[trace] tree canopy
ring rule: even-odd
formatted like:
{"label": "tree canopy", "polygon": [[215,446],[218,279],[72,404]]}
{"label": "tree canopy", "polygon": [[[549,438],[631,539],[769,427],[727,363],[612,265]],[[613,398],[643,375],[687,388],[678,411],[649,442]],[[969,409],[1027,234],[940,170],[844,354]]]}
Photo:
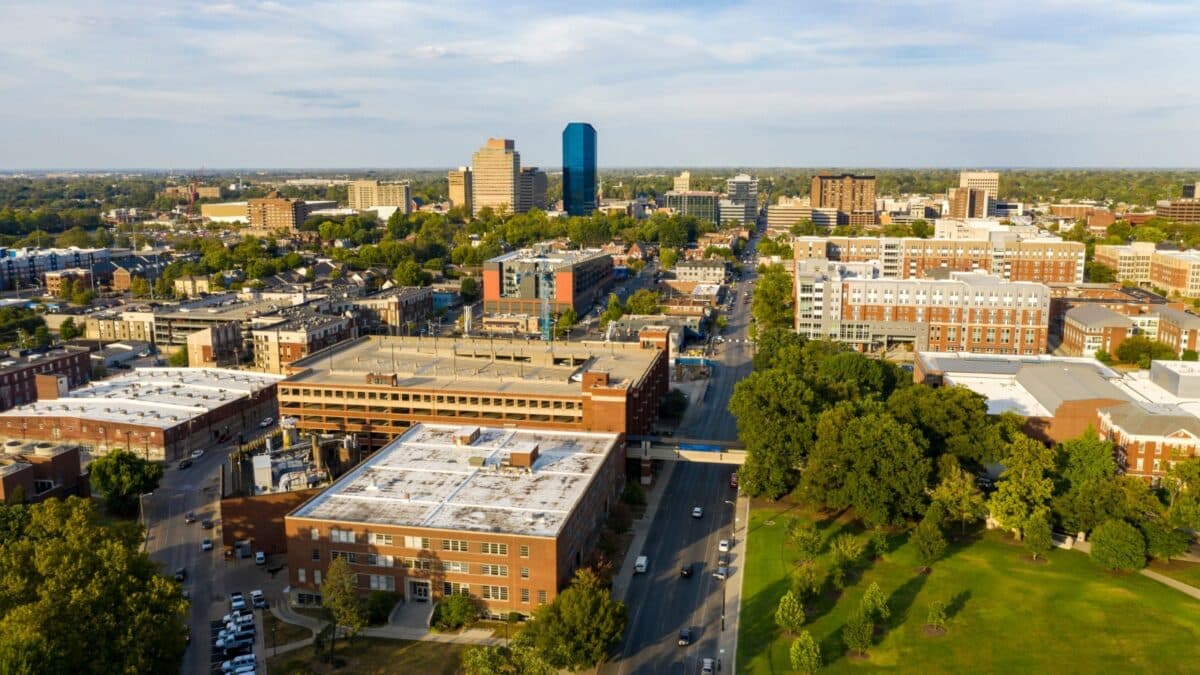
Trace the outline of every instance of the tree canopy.
{"label": "tree canopy", "polygon": [[598,576],[588,568],[578,570],[570,586],[562,591],[551,603],[540,607],[521,634],[524,643],[534,648],[545,662],[556,668],[564,668],[574,671],[593,667],[602,661],[608,649],[621,638],[627,619],[627,611],[624,603],[614,600]]}
{"label": "tree canopy", "polygon": [[91,485],[103,495],[107,507],[114,515],[131,516],[137,512],[139,499],[141,495],[151,492],[157,488],[163,474],[162,466],[144,459],[125,449],[115,448],[106,454],[95,459],[89,466]]}

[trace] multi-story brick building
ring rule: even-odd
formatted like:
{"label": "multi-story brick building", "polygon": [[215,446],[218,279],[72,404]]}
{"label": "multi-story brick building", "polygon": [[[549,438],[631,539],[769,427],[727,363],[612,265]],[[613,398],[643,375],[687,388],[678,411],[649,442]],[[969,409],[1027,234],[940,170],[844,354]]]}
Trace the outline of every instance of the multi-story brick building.
{"label": "multi-story brick building", "polygon": [[5,410],[38,400],[39,393],[37,379],[39,375],[63,376],[65,388],[75,388],[87,383],[91,376],[90,349],[69,346],[42,352],[26,352],[14,351],[0,357],[0,410]]}
{"label": "multi-story brick building", "polygon": [[98,275],[97,269],[109,265],[110,255],[108,249],[88,249],[70,248],[66,249],[0,248],[0,290],[9,290],[38,287],[44,280],[45,274],[50,271],[70,269],[88,269],[94,277]]}
{"label": "multi-story brick building", "polygon": [[1051,291],[1050,318],[1050,336],[1063,337],[1066,313],[1075,307],[1088,306],[1102,307],[1129,318],[1138,332],[1156,340],[1158,322],[1157,307],[1183,308],[1183,303],[1171,303],[1164,298],[1147,290],[1115,283],[1085,283],[1081,284],[1048,284]]}
{"label": "multi-story brick building", "polygon": [[656,417],[658,404],[668,387],[667,353],[637,345],[592,345],[558,342],[550,344],[505,339],[450,339],[378,336],[361,338],[290,365],[292,375],[280,388],[281,413],[296,418],[300,430],[355,434],[363,445],[381,448],[417,422],[507,424],[530,428],[648,434]]}
{"label": "multi-story brick building", "polygon": [[1147,284],[1184,297],[1200,297],[1200,251],[1157,250],[1153,243],[1137,242],[1129,245],[1099,245],[1095,246],[1094,261],[1116,270],[1118,279],[1140,284]]}
{"label": "multi-story brick building", "polygon": [[91,289],[93,284],[93,278],[90,270],[82,268],[73,268],[55,271],[47,271],[44,276],[46,294],[55,297],[62,297],[64,282],[71,282],[75,288],[82,287],[86,289]]}
{"label": "multi-story brick building", "polygon": [[1141,401],[1131,401],[1098,410],[1099,435],[1114,444],[1118,463],[1126,474],[1142,478],[1156,485],[1174,463],[1200,455],[1200,419],[1177,404],[1158,404]]}
{"label": "multi-story brick building", "polygon": [[0,503],[5,504],[25,502],[34,503],[53,498],[64,499],[70,495],[87,496],[86,490],[81,490],[83,483],[79,447],[49,442],[36,443],[12,439],[0,446]]}
{"label": "multi-story brick building", "polygon": [[336,201],[316,201],[308,202],[304,200],[272,196],[264,198],[247,200],[247,215],[249,226],[248,233],[263,236],[277,233],[292,234],[304,223],[310,213],[317,210],[337,207]]}
{"label": "multi-story brick building", "polygon": [[239,362],[243,348],[243,341],[240,324],[234,321],[230,321],[210,326],[187,335],[186,340],[189,367],[218,367],[234,365]]}
{"label": "multi-story brick building", "polygon": [[838,224],[867,226],[876,224],[875,205],[876,185],[874,176],[857,176],[849,174],[840,175],[818,175],[813,177],[811,182],[810,201],[813,208],[833,208],[838,211]]}
{"label": "multi-story brick building", "polygon": [[140,278],[152,284],[157,280],[167,266],[168,260],[155,256],[130,256],[114,264],[111,286],[114,291],[127,292],[131,290],[134,279]]}
{"label": "multi-story brick building", "polygon": [[990,198],[987,190],[983,189],[964,187],[950,189],[948,197],[950,205],[949,214],[951,218],[983,218],[988,217]]}
{"label": "multi-story brick building", "polygon": [[1149,283],[1151,262],[1155,255],[1156,245],[1150,242],[1135,242],[1128,245],[1109,245],[1097,244],[1094,249],[1094,262],[1110,268],[1115,272],[1118,280],[1140,283]]}
{"label": "multi-story brick building", "polygon": [[467,213],[472,213],[472,205],[473,175],[470,167],[461,166],[456,170],[448,171],[448,195],[451,206],[464,208]]}
{"label": "multi-story brick building", "polygon": [[483,294],[484,312],[491,313],[540,315],[543,297],[549,298],[550,310],[556,314],[570,307],[581,316],[592,303],[601,299],[612,280],[612,257],[598,250],[566,251],[551,251],[548,246],[540,245],[534,248],[521,249],[487,260],[483,266]]}
{"label": "multi-story brick building", "polygon": [[351,299],[353,306],[358,310],[357,325],[359,334],[383,334],[396,335],[405,334],[412,324],[422,321],[434,310],[434,289],[427,287],[397,287],[368,296]]}
{"label": "multi-story brick building", "polygon": [[411,213],[411,185],[408,181],[388,182],[382,182],[375,180],[359,180],[351,182],[347,187],[349,209],[366,210],[382,206],[389,206],[398,207],[402,213]]}
{"label": "multi-story brick building", "polygon": [[312,313],[306,313],[269,326],[253,329],[252,334],[255,368],[264,372],[283,374],[288,365],[309,355],[355,336],[354,322],[345,317]]}
{"label": "multi-story brick building", "polygon": [[1133,322],[1127,316],[1098,305],[1082,305],[1067,311],[1065,315],[1061,346],[1065,355],[1090,357],[1102,350],[1112,355],[1127,337],[1133,335],[1135,330]]}
{"label": "multi-story brick building", "polygon": [[728,263],[724,260],[688,260],[679,262],[674,266],[674,273],[677,280],[687,282],[693,282],[703,284],[724,284],[728,273]]}
{"label": "multi-story brick building", "polygon": [[1175,352],[1177,356],[1182,356],[1185,351],[1200,351],[1200,317],[1180,309],[1171,307],[1158,307],[1155,311],[1158,317],[1158,330],[1155,339],[1171,347]]}
{"label": "multi-story brick building", "polygon": [[434,602],[455,593],[478,599],[492,617],[517,612],[528,616],[539,606],[550,603],[587,559],[608,511],[620,495],[625,461],[621,434],[538,431],[494,427],[430,425],[417,425],[285,517],[291,602],[302,605],[320,604],[321,582],[332,559],[345,559],[356,574],[358,590],[364,594],[377,590],[398,592],[408,603]]}
{"label": "multi-story brick building", "polygon": [[795,280],[795,328],[798,333],[813,338],[831,338],[865,348],[885,347],[897,343],[911,343],[917,351],[960,351],[993,354],[1041,354],[1047,350],[1049,290],[1044,284],[1005,281],[995,276],[978,273],[952,272],[947,280],[887,279],[875,278],[873,263],[843,264],[820,261],[798,261]]}
{"label": "multi-story brick building", "polygon": [[151,460],[172,460],[187,456],[194,449],[208,448],[221,436],[231,437],[248,429],[257,429],[259,421],[268,416],[277,416],[276,383],[280,376],[240,371],[197,368],[148,368],[91,384],[69,392],[63,387],[39,387],[37,401],[0,413],[0,435],[13,439],[74,443],[97,455],[115,447],[126,448]]}
{"label": "multi-story brick building", "polygon": [[965,272],[978,271],[992,274],[1010,281],[1030,281],[1042,283],[1083,282],[1085,247],[1082,243],[1050,239],[1021,239],[1001,233],[990,239],[935,239],[880,237],[798,237],[793,244],[794,259],[822,258],[839,262],[879,262],[883,278],[920,279],[955,271]]}
{"label": "multi-story brick building", "polygon": [[1200,223],[1200,199],[1190,198],[1188,199],[1180,199],[1159,201],[1156,206],[1156,216],[1181,223]]}

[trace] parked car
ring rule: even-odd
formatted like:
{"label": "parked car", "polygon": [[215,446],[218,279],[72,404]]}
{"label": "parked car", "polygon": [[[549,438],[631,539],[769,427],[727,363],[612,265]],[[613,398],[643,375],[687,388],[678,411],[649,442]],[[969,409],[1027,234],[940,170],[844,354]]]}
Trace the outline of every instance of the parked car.
{"label": "parked car", "polygon": [[186,578],[186,569],[182,567],[175,570],[174,576],[175,580],[179,582],[183,582]]}
{"label": "parked car", "polygon": [[692,509],[692,518],[702,518],[704,512],[702,507],[697,506]]}
{"label": "parked car", "polygon": [[246,665],[255,665],[256,659],[254,654],[250,653],[225,661],[221,666],[221,670],[226,673],[232,673],[237,669]]}
{"label": "parked car", "polygon": [[243,610],[247,607],[244,596],[241,592],[233,592],[230,596],[230,601],[231,609],[235,611]]}
{"label": "parked car", "polygon": [[185,524],[191,524],[197,521],[197,517],[195,513],[189,511],[185,516]]}
{"label": "parked car", "polygon": [[264,551],[259,550],[255,554],[255,565],[266,565],[266,557]]}
{"label": "parked car", "polygon": [[192,459],[183,459],[178,463],[177,468],[181,470],[189,468],[192,466]]}
{"label": "parked car", "polygon": [[725,566],[719,566],[716,571],[713,572],[713,577],[719,580],[725,580],[728,575],[728,568]]}
{"label": "parked car", "polygon": [[193,450],[190,455],[192,459],[197,459],[203,456],[205,450],[201,449]]}
{"label": "parked car", "polygon": [[706,658],[702,660],[701,675],[713,675],[715,672],[715,660],[711,658]]}
{"label": "parked car", "polygon": [[690,645],[693,640],[693,629],[689,627],[680,630],[677,644],[682,647]]}
{"label": "parked car", "polygon": [[251,603],[254,608],[266,609],[268,606],[264,593],[260,590],[253,590],[250,595],[251,599]]}
{"label": "parked car", "polygon": [[211,519],[203,519],[200,526],[204,529],[213,529],[214,525]]}
{"label": "parked car", "polygon": [[226,656],[230,656],[242,654],[249,652],[254,646],[254,638],[244,638],[237,640],[233,640],[221,646]]}
{"label": "parked car", "polygon": [[683,578],[688,578],[692,577],[694,564],[692,563],[686,563],[682,565],[680,575]]}
{"label": "parked car", "polygon": [[730,551],[731,546],[731,542],[726,539],[721,539],[718,544],[718,551],[722,552],[726,552]]}
{"label": "parked car", "polygon": [[211,539],[203,539],[201,545],[202,551],[211,551],[213,548],[213,544]]}

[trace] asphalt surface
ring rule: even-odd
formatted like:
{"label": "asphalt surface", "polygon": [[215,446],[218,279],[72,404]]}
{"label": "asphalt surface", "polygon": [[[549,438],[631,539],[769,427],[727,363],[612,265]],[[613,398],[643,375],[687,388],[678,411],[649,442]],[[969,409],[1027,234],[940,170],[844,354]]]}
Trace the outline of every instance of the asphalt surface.
{"label": "asphalt surface", "polygon": [[[211,643],[210,639],[210,612],[216,604],[224,605],[223,563],[218,508],[218,478],[220,466],[229,452],[227,446],[223,449],[208,451],[187,469],[178,469],[175,463],[169,464],[159,488],[143,500],[144,517],[149,525],[147,548],[152,559],[162,564],[164,573],[171,575],[182,567],[187,575],[182,587],[192,595],[188,623],[193,638],[186,652],[181,673],[209,673]],[[201,542],[205,537],[214,541],[213,551],[201,551]],[[201,524],[205,518],[214,520],[213,530],[203,530]],[[184,522],[188,511],[196,513],[197,521],[191,524]]]}
{"label": "asphalt surface", "polygon": [[[719,539],[733,539],[735,491],[727,486],[734,466],[680,462],[664,490],[645,550],[628,554],[649,556],[648,573],[635,575],[629,586],[630,622],[618,656],[600,669],[606,675],[694,675],[700,671],[701,658],[718,658],[718,639],[721,634],[724,592],[723,583],[712,576],[717,567]],[[735,384],[750,373],[754,346],[745,341],[750,320],[750,305],[743,302],[742,294],[753,289],[754,272],[748,268],[732,291],[736,291],[733,309],[726,314],[725,342],[713,345],[713,358],[718,362],[703,401],[693,401],[675,435],[692,439],[737,440],[736,422],[727,406]],[[730,584],[741,569],[741,542],[735,541],[730,552]],[[694,643],[683,648],[677,645],[680,630],[689,627],[695,631]],[[691,578],[680,577],[683,564],[695,563]],[[704,516],[697,520],[690,515],[694,506],[704,507]]]}

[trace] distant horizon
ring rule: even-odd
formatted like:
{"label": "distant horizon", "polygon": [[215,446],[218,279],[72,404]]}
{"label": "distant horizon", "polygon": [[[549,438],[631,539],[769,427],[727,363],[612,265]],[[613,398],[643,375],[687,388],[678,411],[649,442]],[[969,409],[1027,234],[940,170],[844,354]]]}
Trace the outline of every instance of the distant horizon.
{"label": "distant horizon", "polygon": [[[789,171],[867,171],[871,170],[892,171],[1067,171],[1150,171],[1175,172],[1200,171],[1200,166],[1139,166],[1035,165],[1013,166],[984,165],[978,166],[956,165],[893,165],[739,165],[735,164],[715,165],[650,165],[598,166],[599,171],[709,171],[732,170]],[[219,175],[255,172],[273,173],[366,172],[446,172],[464,165],[455,164],[444,166],[396,167],[374,166],[325,166],[265,167],[202,167],[191,170],[171,167],[80,167],[0,168],[0,176],[30,173],[34,174],[57,173],[145,173],[194,176],[202,179],[206,174]],[[550,173],[561,172],[561,166],[553,166],[523,163],[522,166],[538,167]]]}
{"label": "distant horizon", "polygon": [[7,5],[0,33],[0,92],[10,104],[0,109],[6,139],[0,170],[81,171],[214,166],[335,169],[358,167],[452,167],[466,164],[488,137],[512,138],[526,166],[560,166],[562,128],[571,121],[590,122],[597,131],[601,167],[894,167],[1161,168],[1193,165],[1200,156],[1200,92],[1192,85],[1200,68],[1200,14],[1189,0],[1012,0],[1002,3],[965,3],[946,0],[850,0],[844,3],[769,0],[669,2],[616,0],[599,7],[526,0],[503,4],[463,0],[451,3],[291,1],[279,2],[154,3],[147,0],[48,0]]}

